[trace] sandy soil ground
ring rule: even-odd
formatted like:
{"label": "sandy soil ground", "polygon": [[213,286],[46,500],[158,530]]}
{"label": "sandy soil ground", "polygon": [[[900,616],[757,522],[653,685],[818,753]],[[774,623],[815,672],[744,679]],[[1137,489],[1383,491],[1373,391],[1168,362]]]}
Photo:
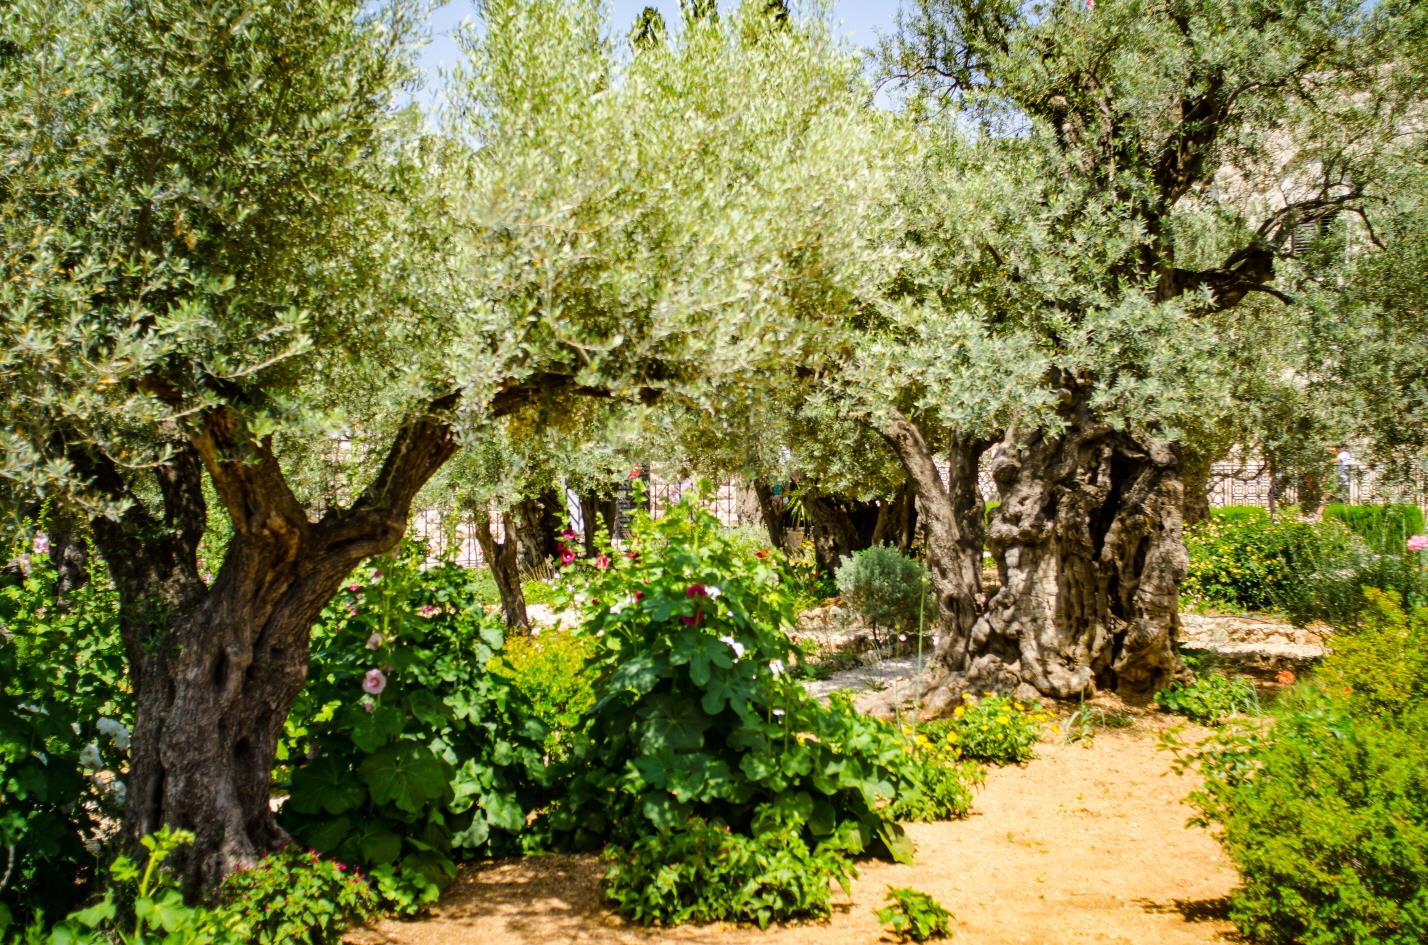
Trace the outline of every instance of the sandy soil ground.
{"label": "sandy soil ground", "polygon": [[1156,730],[1166,724],[1151,714],[1127,729],[1101,730],[1089,746],[1042,743],[1036,759],[1024,767],[992,770],[976,800],[974,815],[965,821],[908,826],[919,852],[913,865],[863,863],[850,899],[839,894],[829,921],[768,929],[725,925],[650,931],[623,925],[599,901],[600,862],[592,857],[554,856],[466,868],[433,913],[415,922],[386,921],[353,935],[350,941],[372,945],[463,945],[679,943],[797,945],[865,945],[881,939],[875,912],[888,886],[911,886],[931,894],[955,914],[953,941],[967,945],[1201,945],[1233,941],[1232,928],[1224,918],[1225,898],[1236,883],[1236,874],[1208,833],[1185,825],[1192,811],[1182,801],[1194,783],[1169,771],[1170,757],[1156,748]]}

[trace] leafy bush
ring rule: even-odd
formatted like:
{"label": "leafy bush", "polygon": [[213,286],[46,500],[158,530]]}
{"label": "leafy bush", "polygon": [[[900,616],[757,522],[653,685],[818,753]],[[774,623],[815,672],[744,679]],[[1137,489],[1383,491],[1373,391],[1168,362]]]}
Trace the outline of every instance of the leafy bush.
{"label": "leafy bush", "polygon": [[893,547],[877,545],[854,553],[839,565],[836,574],[837,589],[851,607],[866,619],[873,627],[910,629],[918,627],[920,608],[925,610],[928,579],[926,570],[920,563],[910,560]]}
{"label": "leafy bush", "polygon": [[358,870],[333,860],[321,858],[316,852],[293,847],[266,857],[250,869],[230,875],[222,885],[223,912],[236,917],[250,945],[327,945],[340,941],[342,931],[375,915],[377,895]]}
{"label": "leafy bush", "polygon": [[533,715],[547,730],[544,746],[548,759],[561,759],[568,756],[576,737],[582,730],[583,718],[595,701],[592,675],[585,670],[593,650],[593,639],[581,634],[557,631],[508,638],[496,664],[507,674],[516,688],[530,702]]}
{"label": "leafy bush", "polygon": [[1428,701],[1428,665],[1422,645],[1428,641],[1428,608],[1405,614],[1393,595],[1373,594],[1365,630],[1338,638],[1314,683],[1300,684],[1281,698],[1277,721],[1267,733],[1250,725],[1229,728],[1184,758],[1204,775],[1204,787],[1192,797],[1242,873],[1243,886],[1232,898],[1231,917],[1244,934],[1272,945],[1407,945],[1428,940]]}
{"label": "leafy bush", "polygon": [[950,740],[945,736],[936,742],[923,733],[908,728],[905,732],[910,738],[908,754],[902,766],[905,783],[899,787],[895,802],[888,808],[889,814],[901,822],[923,822],[951,820],[966,817],[970,810],[973,788],[984,781],[984,771],[974,762],[963,761],[961,752],[954,739]]}
{"label": "leafy bush", "polygon": [[717,921],[752,922],[764,928],[771,922],[798,917],[821,917],[830,914],[830,884],[835,881],[848,893],[852,866],[841,852],[826,846],[811,850],[798,828],[781,827],[751,837],[732,832],[728,827],[693,817],[678,829],[654,833],[637,840],[628,851],[609,854],[611,865],[605,876],[605,894],[621,916],[643,924],[707,923]]}
{"label": "leafy bush", "polygon": [[1176,682],[1156,693],[1155,701],[1163,711],[1182,716],[1201,724],[1213,726],[1223,724],[1231,715],[1258,712],[1259,704],[1255,689],[1248,681],[1240,678],[1232,679],[1220,673],[1211,673],[1198,677],[1188,683]]}
{"label": "leafy bush", "polygon": [[1353,546],[1352,535],[1338,523],[1313,524],[1300,521],[1293,510],[1271,516],[1262,509],[1233,508],[1212,510],[1211,517],[1186,529],[1186,543],[1190,565],[1181,591],[1193,600],[1250,611],[1268,611],[1291,597],[1294,583],[1306,580],[1316,569],[1322,570],[1327,562],[1344,558]]}
{"label": "leafy bush", "polygon": [[930,939],[948,937],[951,933],[950,924],[951,914],[929,895],[914,889],[889,887],[886,899],[889,905],[877,911],[878,920],[900,941],[924,942]]}
{"label": "leafy bush", "polygon": [[[0,862],[0,875],[9,875],[0,892],[0,928],[11,921],[24,925],[38,911],[62,915],[86,896],[95,873],[96,859],[84,845],[98,828],[97,815],[116,815],[123,799],[122,772],[127,764],[128,724],[133,712],[119,638],[116,595],[101,572],[87,586],[70,594],[63,609],[55,605],[56,573],[41,535],[32,546],[16,550],[24,570],[0,577]],[[99,769],[107,769],[102,779],[94,776]]]}
{"label": "leafy bush", "polygon": [[236,912],[186,905],[175,880],[161,866],[176,849],[193,841],[192,833],[164,828],[154,835],[143,837],[141,842],[149,852],[143,867],[121,854],[110,867],[111,884],[99,901],[67,916],[48,932],[37,920],[29,926],[20,941],[25,945],[143,945],[157,943],[177,945],[242,945],[250,941],[249,931]]}
{"label": "leafy bush", "polygon": [[[798,836],[814,857],[881,851],[906,860],[911,847],[886,808],[900,790],[913,791],[906,740],[891,725],[856,713],[847,698],[834,698],[826,706],[809,697],[788,675],[793,596],[775,559],[746,549],[726,535],[712,515],[686,499],[657,522],[637,514],[632,547],[626,553],[602,555],[572,567],[573,603],[582,609],[582,631],[595,642],[591,659],[596,697],[570,758],[554,773],[566,792],[541,820],[555,844],[589,849],[607,842],[630,849],[654,836],[664,845],[682,844],[690,822],[708,821],[754,843],[767,834]],[[645,909],[642,920],[675,921],[678,910],[659,916]],[[661,901],[688,903],[684,893]]]}
{"label": "leafy bush", "polygon": [[287,756],[293,763],[289,798],[282,811],[285,826],[305,845],[343,861],[369,869],[384,899],[399,910],[411,912],[434,899],[455,874],[455,859],[515,851],[528,814],[541,797],[545,730],[510,676],[489,664],[503,642],[503,627],[472,600],[470,571],[449,564],[424,569],[424,551],[410,542],[393,555],[362,568],[328,608],[313,635],[313,671],[289,719]]}
{"label": "leafy bush", "polygon": [[1291,511],[1271,516],[1261,510],[1225,514],[1227,510],[1215,510],[1209,519],[1187,529],[1186,543],[1191,562],[1182,590],[1192,600],[1244,610],[1276,610],[1301,625],[1320,619],[1336,626],[1351,626],[1360,618],[1364,607],[1363,589],[1369,587],[1393,589],[1409,600],[1428,599],[1428,578],[1401,541],[1378,551],[1334,518],[1317,523],[1301,522]]}
{"label": "leafy bush", "polygon": [[923,726],[924,735],[934,743],[942,742],[964,759],[998,765],[1020,764],[1034,757],[1034,746],[1040,735],[1040,724],[1048,718],[1039,705],[1020,701],[1006,695],[986,694],[980,698],[967,693],[950,717],[929,722]]}
{"label": "leafy bush", "polygon": [[1330,504],[1323,510],[1323,519],[1341,522],[1350,530],[1363,538],[1373,550],[1382,553],[1398,553],[1402,551],[1408,538],[1425,531],[1425,521],[1423,511],[1415,505],[1409,504],[1354,505]]}

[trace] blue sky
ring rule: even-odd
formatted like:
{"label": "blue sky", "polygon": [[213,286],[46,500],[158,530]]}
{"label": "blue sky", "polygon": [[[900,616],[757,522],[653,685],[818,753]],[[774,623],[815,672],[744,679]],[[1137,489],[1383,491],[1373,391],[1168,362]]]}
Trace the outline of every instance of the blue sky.
{"label": "blue sky", "polygon": [[[433,15],[431,22],[432,40],[422,55],[422,66],[428,77],[427,88],[420,98],[429,102],[441,68],[455,64],[459,57],[452,35],[455,26],[466,18],[474,19],[474,2],[464,0],[445,5]],[[879,30],[886,31],[891,28],[893,16],[898,4],[893,0],[833,0],[834,18],[840,32],[857,45],[872,45]],[[611,13],[611,22],[619,33],[624,33],[645,5],[659,7],[668,22],[673,23],[679,19],[679,0],[607,0]],[[732,0],[721,0],[721,7],[732,7]]]}

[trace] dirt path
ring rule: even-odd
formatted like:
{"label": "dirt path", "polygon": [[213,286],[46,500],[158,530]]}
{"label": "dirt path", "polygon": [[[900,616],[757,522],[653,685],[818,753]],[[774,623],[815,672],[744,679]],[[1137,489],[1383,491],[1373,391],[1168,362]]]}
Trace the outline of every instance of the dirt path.
{"label": "dirt path", "polygon": [[1237,877],[1209,834],[1184,826],[1192,811],[1180,801],[1193,784],[1168,772],[1169,757],[1156,749],[1153,718],[1130,729],[1101,731],[1090,747],[1045,743],[1027,767],[992,770],[968,821],[908,826],[919,852],[912,866],[863,863],[850,900],[840,894],[830,921],[770,929],[724,926],[647,931],[623,925],[598,902],[599,862],[592,857],[552,856],[465,869],[433,913],[417,923],[386,921],[351,938],[370,945],[465,945],[679,943],[798,945],[864,945],[878,941],[881,932],[873,913],[888,886],[912,886],[933,895],[956,915],[953,941],[966,945],[1206,945],[1225,942],[1233,930],[1223,917],[1224,901]]}

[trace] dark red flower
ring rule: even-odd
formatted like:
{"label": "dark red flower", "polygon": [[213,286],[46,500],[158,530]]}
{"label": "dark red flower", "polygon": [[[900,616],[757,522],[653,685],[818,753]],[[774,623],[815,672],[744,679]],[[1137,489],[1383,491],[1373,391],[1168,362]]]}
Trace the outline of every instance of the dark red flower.
{"label": "dark red flower", "polygon": [[769,554],[768,550],[764,549],[761,549],[755,552],[755,557],[761,559],[767,558]]}
{"label": "dark red flower", "polygon": [[703,585],[695,583],[686,588],[686,596],[692,598],[707,596],[707,590]]}

